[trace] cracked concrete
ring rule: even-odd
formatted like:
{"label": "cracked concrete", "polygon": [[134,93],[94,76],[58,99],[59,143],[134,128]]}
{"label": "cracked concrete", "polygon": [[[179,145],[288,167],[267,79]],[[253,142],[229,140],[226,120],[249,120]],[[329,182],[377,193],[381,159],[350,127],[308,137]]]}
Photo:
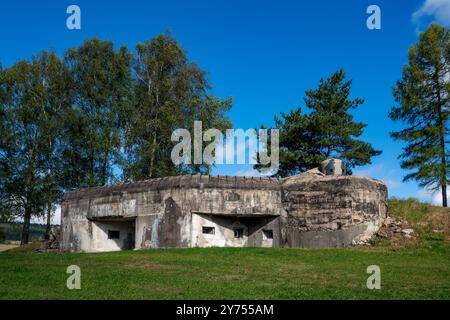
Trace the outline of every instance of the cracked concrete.
{"label": "cracked concrete", "polygon": [[[378,230],[386,216],[387,200],[387,188],[382,182],[364,177],[332,175],[326,176],[317,170],[312,171],[284,179],[222,176],[184,176],[160,178],[140,182],[85,189],[65,194],[62,206],[62,238],[61,249],[67,251],[110,251],[134,248],[232,246],[281,247],[325,247],[344,246],[364,242]],[[111,240],[111,234],[119,237]]]}

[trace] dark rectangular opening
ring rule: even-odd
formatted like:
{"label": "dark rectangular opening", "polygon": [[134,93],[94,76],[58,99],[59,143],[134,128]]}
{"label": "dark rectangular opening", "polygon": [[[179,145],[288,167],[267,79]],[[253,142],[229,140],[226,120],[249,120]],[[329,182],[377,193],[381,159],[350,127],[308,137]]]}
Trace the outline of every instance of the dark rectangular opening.
{"label": "dark rectangular opening", "polygon": [[202,227],[202,230],[203,234],[215,234],[215,228],[213,227],[204,227],[206,226]]}
{"label": "dark rectangular opening", "polygon": [[234,237],[237,238],[242,238],[244,234],[244,229],[242,228],[238,228],[234,229]]}
{"label": "dark rectangular opening", "polygon": [[273,239],[273,231],[271,230],[263,230],[264,237],[267,239]]}
{"label": "dark rectangular opening", "polygon": [[108,239],[120,239],[120,231],[116,230],[108,230]]}

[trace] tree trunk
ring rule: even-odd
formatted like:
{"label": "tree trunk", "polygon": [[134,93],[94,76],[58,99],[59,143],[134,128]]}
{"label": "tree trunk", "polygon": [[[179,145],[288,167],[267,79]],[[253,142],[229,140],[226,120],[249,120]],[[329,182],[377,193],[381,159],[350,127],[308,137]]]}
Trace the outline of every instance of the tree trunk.
{"label": "tree trunk", "polygon": [[149,177],[147,178],[153,178],[153,169],[155,156],[156,148],[156,137],[154,134],[153,140],[151,156],[149,170]]}
{"label": "tree trunk", "polygon": [[[150,161],[149,176],[148,178],[153,178],[154,165],[156,148],[156,130],[154,130],[153,135],[153,140],[151,157]],[[154,119],[154,123],[157,123],[158,116],[159,100],[159,93],[157,89],[156,98],[156,108]],[[150,91],[150,86],[149,89]]]}
{"label": "tree trunk", "polygon": [[327,150],[325,156],[326,159],[328,159],[331,153],[331,146],[327,146]]}
{"label": "tree trunk", "polygon": [[445,144],[444,127],[442,122],[441,125],[441,129],[440,127],[441,134],[440,138],[441,158],[441,181],[442,201],[442,205],[443,207],[447,207],[447,194],[446,190],[447,182],[447,168],[445,150]]}
{"label": "tree trunk", "polygon": [[46,227],[45,240],[48,240],[50,235],[51,225],[51,204],[49,204],[47,210],[47,218]]}
{"label": "tree trunk", "polygon": [[442,105],[440,87],[439,77],[436,71],[435,79],[437,87],[437,98],[438,116],[439,134],[441,157],[441,175],[440,179],[441,183],[442,199],[442,203],[443,207],[447,207],[447,194],[446,190],[447,182],[447,166],[446,161],[445,138],[445,121],[443,117]]}
{"label": "tree trunk", "polygon": [[25,212],[23,226],[21,237],[21,245],[23,245],[28,244],[29,240],[29,232],[31,216],[31,206],[27,203],[26,207],[25,208]]}
{"label": "tree trunk", "polygon": [[447,207],[447,199],[446,184],[444,184],[441,186],[442,190],[442,199],[443,199],[442,203],[443,207]]}
{"label": "tree trunk", "polygon": [[108,180],[107,176],[108,160],[108,156],[105,156],[103,160],[102,167],[102,171],[101,184],[102,186],[106,185]]}
{"label": "tree trunk", "polygon": [[[95,166],[94,153],[91,149],[88,161],[89,161],[90,171],[91,177],[91,181],[89,181],[89,183],[88,187],[91,187],[96,186],[98,185],[93,185],[92,181],[95,181],[96,176],[95,171]],[[90,146],[91,148],[93,147],[91,146]]]}

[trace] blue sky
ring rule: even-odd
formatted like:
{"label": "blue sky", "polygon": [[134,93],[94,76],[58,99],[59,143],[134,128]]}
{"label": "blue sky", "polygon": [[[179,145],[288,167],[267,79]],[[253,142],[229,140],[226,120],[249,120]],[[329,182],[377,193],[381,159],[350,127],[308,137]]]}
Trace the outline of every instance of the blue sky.
{"label": "blue sky", "polygon": [[[228,114],[235,128],[253,128],[262,125],[271,126],[274,115],[302,105],[305,90],[316,87],[320,78],[325,77],[342,67],[353,81],[353,97],[365,97],[366,103],[354,112],[355,119],[369,124],[362,138],[383,150],[383,154],[373,159],[373,164],[355,169],[355,173],[381,179],[388,185],[390,196],[417,197],[430,201],[439,199],[417,187],[416,183],[401,183],[402,177],[405,173],[399,166],[397,158],[403,144],[390,140],[389,132],[401,128],[401,124],[393,124],[386,115],[393,104],[392,87],[401,76],[402,65],[407,62],[407,48],[417,41],[419,31],[423,31],[432,20],[448,27],[450,19],[450,0],[388,0],[305,1],[263,0],[142,1],[136,0],[120,1],[61,1],[18,1],[2,3],[0,14],[0,62],[6,67],[21,59],[28,59],[42,49],[53,50],[61,54],[68,48],[78,46],[85,40],[94,36],[133,48],[136,43],[145,41],[169,29],[186,50],[190,59],[195,61],[208,72],[208,77],[214,88],[213,93],[223,98],[231,96],[234,100],[233,108]],[[71,3],[81,7],[81,30],[67,30],[66,25],[66,9]],[[366,7],[376,3],[381,9],[381,30],[369,30],[366,26]],[[215,167],[213,174],[254,174],[249,165]]]}

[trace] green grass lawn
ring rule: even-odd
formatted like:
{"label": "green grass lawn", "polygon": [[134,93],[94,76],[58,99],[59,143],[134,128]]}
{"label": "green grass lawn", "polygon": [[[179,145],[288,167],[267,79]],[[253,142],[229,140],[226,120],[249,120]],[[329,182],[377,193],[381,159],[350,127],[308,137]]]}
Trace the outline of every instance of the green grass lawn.
{"label": "green grass lawn", "polygon": [[[362,247],[327,249],[264,249],[260,248],[162,249],[108,253],[86,254],[53,253],[41,254],[26,251],[35,250],[39,243],[13,249],[14,252],[0,252],[0,299],[450,299],[450,210],[421,203],[413,199],[390,199],[389,212],[391,216],[407,220],[417,233],[417,237],[414,241],[403,238],[389,239],[374,239],[371,247]],[[81,269],[81,290],[68,290],[66,286],[68,265],[78,265]],[[378,265],[381,269],[381,290],[369,290],[366,286],[368,275],[366,271],[369,265]]]}
{"label": "green grass lawn", "polygon": [[[374,247],[329,249],[267,249],[257,248],[163,249],[90,254],[26,253],[0,253],[0,299],[450,299],[450,245],[439,241],[431,245],[406,248]],[[81,290],[68,290],[66,286],[66,267],[73,264],[81,267]],[[378,265],[381,269],[381,290],[369,290],[366,286],[367,276],[366,270],[369,265]]]}

